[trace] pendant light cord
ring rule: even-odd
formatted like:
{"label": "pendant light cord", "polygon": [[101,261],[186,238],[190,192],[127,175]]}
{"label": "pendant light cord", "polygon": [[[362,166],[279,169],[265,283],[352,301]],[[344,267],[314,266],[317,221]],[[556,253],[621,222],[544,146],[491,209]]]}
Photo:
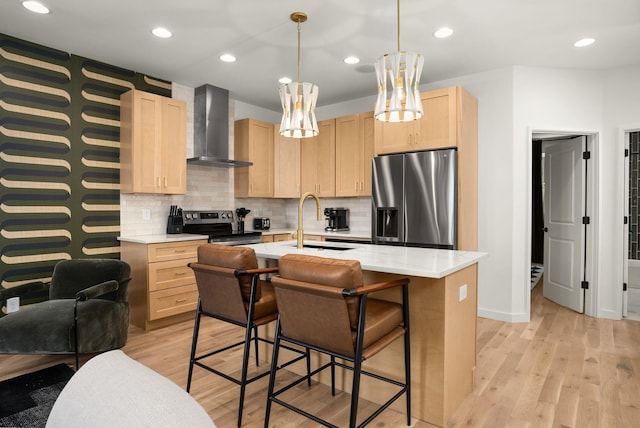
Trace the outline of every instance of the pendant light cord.
{"label": "pendant light cord", "polygon": [[398,52],[400,52],[400,0],[397,0],[397,42]]}
{"label": "pendant light cord", "polygon": [[298,38],[298,60],[297,67],[298,79],[298,83],[302,82],[301,81],[300,76],[300,55],[301,49],[300,51],[301,39],[301,27],[299,18],[297,22]]}

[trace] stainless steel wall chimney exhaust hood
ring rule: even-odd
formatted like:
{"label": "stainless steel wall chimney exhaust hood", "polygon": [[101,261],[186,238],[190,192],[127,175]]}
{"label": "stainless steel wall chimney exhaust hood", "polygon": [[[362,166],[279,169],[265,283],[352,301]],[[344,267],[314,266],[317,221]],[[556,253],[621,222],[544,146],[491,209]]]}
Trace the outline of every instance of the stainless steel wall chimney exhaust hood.
{"label": "stainless steel wall chimney exhaust hood", "polygon": [[194,112],[194,157],[186,159],[188,164],[205,165],[215,167],[233,168],[251,166],[252,162],[229,160],[229,91],[210,85],[204,85],[195,89]]}

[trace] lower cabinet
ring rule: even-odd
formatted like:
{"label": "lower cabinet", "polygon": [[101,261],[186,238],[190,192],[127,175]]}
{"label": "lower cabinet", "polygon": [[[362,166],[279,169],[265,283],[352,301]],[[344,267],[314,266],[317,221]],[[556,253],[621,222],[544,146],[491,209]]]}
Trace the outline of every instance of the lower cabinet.
{"label": "lower cabinet", "polygon": [[146,330],[165,326],[194,317],[198,299],[198,292],[193,271],[188,267],[188,263],[197,261],[197,247],[207,243],[206,239],[166,243],[144,244],[121,241],[121,259],[130,264],[132,281],[129,286],[130,319],[131,323]]}

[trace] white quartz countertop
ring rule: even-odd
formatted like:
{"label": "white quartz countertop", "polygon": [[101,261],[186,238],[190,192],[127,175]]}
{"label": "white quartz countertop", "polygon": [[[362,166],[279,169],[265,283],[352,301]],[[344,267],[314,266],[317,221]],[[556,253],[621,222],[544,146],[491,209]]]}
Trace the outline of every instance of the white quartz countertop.
{"label": "white quartz countertop", "polygon": [[471,265],[486,257],[488,253],[480,252],[458,251],[408,247],[351,243],[306,241],[304,245],[350,248],[346,250],[340,250],[325,248],[310,248],[296,249],[296,240],[282,242],[246,245],[253,248],[259,258],[277,259],[289,253],[297,253],[339,259],[358,260],[363,270],[432,278],[441,278]]}
{"label": "white quartz countertop", "polygon": [[146,244],[162,243],[186,241],[199,240],[208,240],[209,236],[207,235],[191,234],[170,234],[148,235],[143,235],[126,237],[122,236],[118,237],[119,241],[135,243]]}

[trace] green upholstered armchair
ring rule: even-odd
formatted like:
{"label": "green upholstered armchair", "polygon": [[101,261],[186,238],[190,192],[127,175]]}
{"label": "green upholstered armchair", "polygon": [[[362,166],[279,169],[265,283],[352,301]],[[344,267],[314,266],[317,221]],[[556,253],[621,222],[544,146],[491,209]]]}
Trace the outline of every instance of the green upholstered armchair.
{"label": "green upholstered armchair", "polygon": [[49,291],[49,300],[34,304],[0,318],[0,354],[75,354],[77,368],[79,353],[95,353],[120,348],[126,343],[129,320],[129,307],[127,295],[130,278],[130,266],[125,262],[114,259],[72,259],[58,262],[54,268],[50,284],[38,283],[30,283],[8,289],[0,290],[0,301],[4,303],[6,299],[47,287]]}

